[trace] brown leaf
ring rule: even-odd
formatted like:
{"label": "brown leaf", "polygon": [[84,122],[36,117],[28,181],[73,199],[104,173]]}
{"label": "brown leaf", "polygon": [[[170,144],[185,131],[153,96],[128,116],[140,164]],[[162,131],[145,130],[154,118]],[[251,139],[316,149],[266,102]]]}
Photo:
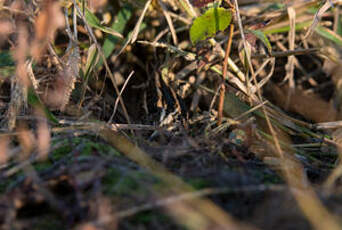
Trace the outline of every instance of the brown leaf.
{"label": "brown leaf", "polygon": [[60,6],[58,2],[52,0],[48,0],[43,3],[43,6],[35,21],[35,38],[33,42],[32,51],[32,55],[35,59],[39,59],[42,53],[45,49],[48,42],[54,39],[55,34],[58,29],[64,27],[65,24],[64,17],[60,9]]}
{"label": "brown leaf", "polygon": [[[307,119],[316,122],[323,122],[334,121],[338,118],[338,113],[334,107],[329,103],[325,101],[316,94],[306,94],[303,90],[295,89],[289,100],[289,105],[288,110],[295,112],[303,116]],[[268,89],[272,95],[272,99],[275,100],[275,104],[285,109],[284,107],[286,104],[287,97],[287,93],[289,89],[288,86],[279,87],[274,84]]]}
{"label": "brown leaf", "polygon": [[1,138],[0,139],[0,164],[3,164],[7,162],[9,157],[9,139],[5,136]]}
{"label": "brown leaf", "polygon": [[107,0],[88,0],[88,5],[91,10],[96,12],[97,11],[101,9],[107,4]]}
{"label": "brown leaf", "polygon": [[7,39],[7,36],[14,32],[14,28],[13,24],[10,21],[6,20],[1,20],[0,23],[0,46],[2,42]]}

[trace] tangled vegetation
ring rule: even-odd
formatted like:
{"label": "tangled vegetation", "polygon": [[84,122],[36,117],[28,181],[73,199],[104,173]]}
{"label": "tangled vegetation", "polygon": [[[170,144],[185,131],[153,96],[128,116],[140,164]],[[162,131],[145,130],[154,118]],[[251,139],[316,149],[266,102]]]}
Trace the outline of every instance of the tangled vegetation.
{"label": "tangled vegetation", "polygon": [[181,229],[200,230],[223,229],[304,229],[333,230],[342,229],[341,168],[341,130],[342,25],[341,0],[308,0],[288,1],[248,0],[87,0],[5,0],[0,2],[0,221],[1,229],[128,229]]}

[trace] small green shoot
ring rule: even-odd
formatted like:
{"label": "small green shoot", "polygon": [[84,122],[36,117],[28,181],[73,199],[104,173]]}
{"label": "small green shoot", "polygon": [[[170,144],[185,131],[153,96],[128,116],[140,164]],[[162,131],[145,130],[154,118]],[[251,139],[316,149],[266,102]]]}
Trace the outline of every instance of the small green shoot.
{"label": "small green shoot", "polygon": [[102,31],[102,32],[107,33],[119,38],[122,38],[122,35],[118,32],[111,28],[101,25],[100,20],[91,12],[86,8],[85,11],[85,17],[90,26],[91,26]]}
{"label": "small green shoot", "polygon": [[272,51],[272,47],[270,42],[265,34],[265,33],[260,30],[249,30],[247,31],[251,33],[255,36],[264,44],[270,54]]}
{"label": "small green shoot", "polygon": [[36,108],[41,109],[44,113],[48,120],[55,124],[57,124],[59,123],[58,120],[40,100],[38,95],[37,95],[32,87],[30,87],[29,86],[27,95],[28,101],[28,103],[32,106]]}

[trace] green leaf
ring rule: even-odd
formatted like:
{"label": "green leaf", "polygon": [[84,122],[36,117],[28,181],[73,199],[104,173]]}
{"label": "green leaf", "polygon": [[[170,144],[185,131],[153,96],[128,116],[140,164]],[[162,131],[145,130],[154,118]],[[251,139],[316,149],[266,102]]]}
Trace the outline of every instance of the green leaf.
{"label": "green leaf", "polygon": [[[113,23],[111,27],[114,30],[122,34],[130,18],[131,18],[133,9],[128,5],[124,5],[117,14],[116,19]],[[118,38],[110,35],[108,35],[105,39],[102,49],[107,59],[114,49],[116,44],[119,42]]]}
{"label": "green leaf", "polygon": [[96,45],[94,44],[93,44],[89,47],[88,52],[88,54],[86,64],[84,70],[84,79],[88,79],[89,76],[91,72],[95,65],[96,65],[98,56],[97,53]]}
{"label": "green leaf", "polygon": [[263,32],[260,30],[249,30],[247,31],[251,33],[255,36],[260,40],[261,40],[266,47],[269,53],[273,52],[272,51],[272,47],[267,37],[264,32]]}
{"label": "green leaf", "polygon": [[319,34],[321,36],[329,40],[342,47],[342,37],[337,34],[331,30],[322,26],[318,26],[315,28],[315,32]]}
{"label": "green leaf", "polygon": [[193,44],[194,44],[201,40],[204,40],[215,35],[217,32],[225,30],[229,25],[231,21],[232,15],[232,11],[221,7],[217,8],[218,7],[214,7],[209,9],[204,13],[204,14],[198,17],[194,20],[193,24],[190,29],[190,38]]}
{"label": "green leaf", "polygon": [[116,37],[122,38],[122,35],[118,32],[111,28],[101,25],[100,20],[91,12],[86,8],[85,11],[85,17],[90,26],[91,26],[100,30],[104,32],[112,35]]}
{"label": "green leaf", "polygon": [[10,52],[8,51],[3,51],[1,52],[0,53],[0,67],[4,67],[13,66],[15,65],[13,58]]}
{"label": "green leaf", "polygon": [[[121,8],[116,17],[116,19],[113,23],[111,27],[114,30],[122,34],[130,18],[131,18],[133,9],[127,4]],[[111,54],[115,48],[116,45],[118,44],[119,40],[118,38],[110,34],[105,38],[102,48],[105,57],[108,58]],[[97,68],[101,68],[103,64],[103,60],[101,58],[97,64]]]}
{"label": "green leaf", "polygon": [[31,87],[29,87],[28,90],[27,95],[28,103],[32,106],[36,108],[41,109],[43,110],[45,115],[48,120],[55,124],[58,124],[59,122],[58,120],[48,109],[40,100],[38,95],[36,94],[34,89]]}
{"label": "green leaf", "polygon": [[5,78],[7,78],[14,74],[15,70],[15,63],[11,54],[10,51],[3,51],[1,52],[0,53],[0,79],[2,80]]}
{"label": "green leaf", "polygon": [[[337,29],[336,33],[340,36],[342,36],[342,16],[340,13],[338,16],[337,25]],[[337,10],[336,8],[335,10]]]}

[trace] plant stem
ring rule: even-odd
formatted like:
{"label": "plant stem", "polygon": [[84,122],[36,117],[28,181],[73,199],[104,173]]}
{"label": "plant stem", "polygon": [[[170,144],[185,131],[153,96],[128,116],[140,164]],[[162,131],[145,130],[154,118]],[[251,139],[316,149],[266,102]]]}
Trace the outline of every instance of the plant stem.
{"label": "plant stem", "polygon": [[222,122],[222,117],[224,101],[225,93],[225,81],[227,74],[228,59],[230,54],[231,47],[234,29],[234,24],[231,24],[230,27],[229,38],[227,42],[227,46],[223,63],[223,67],[222,82],[220,88],[220,92],[218,110],[218,124],[219,126]]}

